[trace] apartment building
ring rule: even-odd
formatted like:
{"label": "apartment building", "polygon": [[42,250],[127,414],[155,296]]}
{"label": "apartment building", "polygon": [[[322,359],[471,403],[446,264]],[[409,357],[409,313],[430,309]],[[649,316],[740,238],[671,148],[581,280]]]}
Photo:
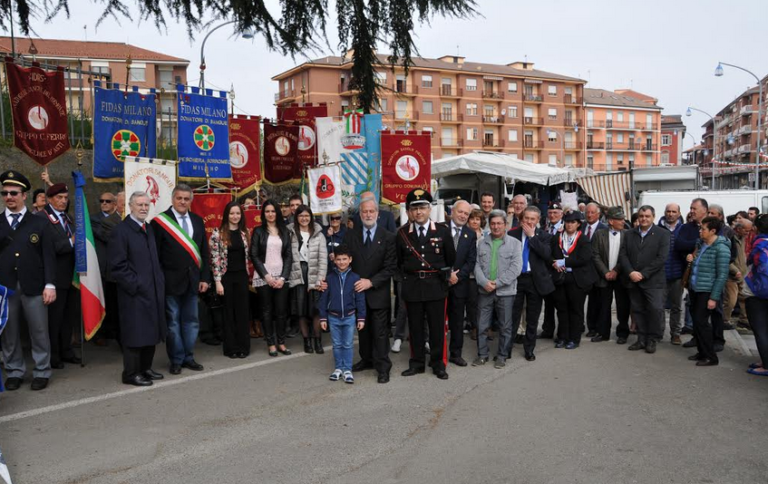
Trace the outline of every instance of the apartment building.
{"label": "apartment building", "polygon": [[584,88],[584,107],[586,119],[586,166],[598,172],[625,171],[633,167],[643,167],[658,166],[660,162],[661,112],[663,108],[656,104],[656,99],[643,94],[628,90],[606,91],[608,90]]}
{"label": "apartment building", "polygon": [[[432,154],[434,159],[477,150],[484,150],[512,154],[532,162],[564,166],[584,167],[586,162],[583,100],[585,80],[537,70],[532,62],[516,62],[505,65],[470,62],[459,56],[445,56],[437,59],[415,58],[407,74],[402,67],[390,68],[384,55],[380,55],[376,73],[382,89],[378,109],[384,116],[384,124],[391,129],[418,129],[432,132]],[[272,77],[279,85],[274,101],[279,105],[301,102],[314,103],[327,102],[332,116],[339,116],[354,104],[356,92],[350,88],[351,58],[330,56],[307,62]]]}
{"label": "apartment building", "polygon": [[664,166],[671,165],[681,165],[682,161],[683,145],[686,132],[686,127],[682,120],[682,115],[661,115],[661,152],[660,165]]}
{"label": "apartment building", "polygon": [[[175,91],[175,84],[186,84],[188,60],[149,50],[125,43],[47,39],[15,38],[15,52],[27,60],[34,60],[43,64],[62,66],[68,69],[65,73],[65,83],[68,111],[76,116],[82,115],[89,118],[91,114],[91,75],[85,74],[81,77],[77,70],[97,73],[98,77],[122,85],[128,84],[147,89],[155,87],[158,91],[158,118],[162,118],[162,129],[161,136],[165,139],[172,139],[175,128],[176,102],[174,94],[163,91]],[[0,52],[8,56],[12,51],[12,39],[8,37],[0,37]],[[126,64],[129,56],[131,60],[130,75]]]}

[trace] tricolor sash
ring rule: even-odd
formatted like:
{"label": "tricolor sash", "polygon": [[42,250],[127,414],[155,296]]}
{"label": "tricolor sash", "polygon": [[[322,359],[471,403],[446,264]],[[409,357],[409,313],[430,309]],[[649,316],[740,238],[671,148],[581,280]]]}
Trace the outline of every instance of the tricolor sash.
{"label": "tricolor sash", "polygon": [[580,237],[582,234],[581,230],[578,230],[571,244],[564,248],[564,238],[567,236],[565,231],[561,234],[559,242],[559,246],[565,258],[569,257],[574,250]]}
{"label": "tricolor sash", "polygon": [[195,242],[178,224],[174,219],[174,218],[163,212],[157,215],[154,220],[176,240],[189,254],[200,269],[202,261],[199,249]]}

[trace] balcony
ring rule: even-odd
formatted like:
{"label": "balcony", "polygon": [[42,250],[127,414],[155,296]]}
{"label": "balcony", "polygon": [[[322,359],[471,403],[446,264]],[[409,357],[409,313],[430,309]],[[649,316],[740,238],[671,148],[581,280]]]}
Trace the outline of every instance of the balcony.
{"label": "balcony", "polygon": [[483,139],[482,144],[483,148],[485,149],[489,149],[502,148],[504,145],[503,140],[489,139]]}
{"label": "balcony", "polygon": [[568,141],[564,142],[564,149],[567,150],[581,150],[583,145],[582,142],[566,142]]}
{"label": "balcony", "polygon": [[276,93],[275,94],[275,101],[280,101],[287,100],[292,98],[296,95],[294,90],[288,89],[290,90],[283,90]]}
{"label": "balcony", "polygon": [[350,87],[351,83],[349,82],[342,82],[344,83],[339,83],[338,88],[338,90],[339,94],[344,96],[353,95],[359,92],[358,90],[352,89]]}
{"label": "balcony", "polygon": [[453,98],[459,98],[463,96],[463,88],[456,88],[449,85],[441,85],[440,90],[440,97]]}
{"label": "balcony", "polygon": [[504,123],[505,121],[505,117],[503,116],[491,116],[485,115],[481,118],[484,124],[499,125]]}
{"label": "balcony", "polygon": [[640,150],[645,151],[657,151],[658,149],[658,144],[646,143],[642,145],[641,144]]}
{"label": "balcony", "polygon": [[583,127],[582,121],[581,119],[565,118],[563,122],[563,127],[572,129],[577,126],[579,127]]}
{"label": "balcony", "polygon": [[524,94],[524,102],[529,103],[542,103],[543,101],[543,96],[539,95],[530,94],[526,94],[525,96]]}
{"label": "balcony", "polygon": [[539,117],[524,117],[523,119],[523,123],[524,125],[535,126],[539,126],[543,125],[543,119]]}
{"label": "balcony", "polygon": [[739,145],[738,152],[739,154],[744,153],[749,153],[753,151],[750,144],[744,144],[740,146]]}
{"label": "balcony", "polygon": [[499,91],[488,90],[484,90],[482,94],[483,99],[490,100],[495,100],[500,101],[504,99],[504,93]]}
{"label": "balcony", "polygon": [[587,122],[587,128],[604,128],[605,126],[605,121],[597,120],[592,120],[588,119]]}
{"label": "balcony", "polygon": [[582,102],[581,98],[568,94],[564,95],[564,103],[567,104],[580,105]]}
{"label": "balcony", "polygon": [[397,83],[393,91],[395,95],[408,96],[413,96],[418,95],[419,91],[417,85],[410,86],[403,84]]}
{"label": "balcony", "polygon": [[445,148],[458,148],[463,146],[463,140],[456,139],[452,138],[440,138],[440,146],[441,146]]}
{"label": "balcony", "polygon": [[526,149],[531,149],[538,150],[543,149],[544,145],[544,141],[524,140],[523,144],[523,148]]}
{"label": "balcony", "polygon": [[444,123],[453,123],[458,124],[463,122],[463,114],[459,113],[455,114],[451,112],[441,112],[440,115],[440,121]]}
{"label": "balcony", "polygon": [[395,111],[395,119],[398,120],[404,120],[402,121],[408,120],[414,122],[418,120],[420,112],[418,111]]}
{"label": "balcony", "polygon": [[749,115],[750,115],[755,111],[757,111],[750,105],[744,105],[740,110],[740,114],[744,116]]}
{"label": "balcony", "polygon": [[587,150],[601,150],[605,149],[605,143],[603,142],[589,142],[588,140],[587,145]]}

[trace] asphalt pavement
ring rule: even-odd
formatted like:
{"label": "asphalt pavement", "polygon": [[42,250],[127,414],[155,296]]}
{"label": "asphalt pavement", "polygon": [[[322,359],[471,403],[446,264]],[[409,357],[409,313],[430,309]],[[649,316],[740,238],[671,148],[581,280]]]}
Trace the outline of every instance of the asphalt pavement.
{"label": "asphalt pavement", "polygon": [[[159,346],[155,365],[167,378],[149,389],[128,387],[120,383],[121,357],[116,347],[86,347],[87,367],[71,366],[55,372],[48,390],[32,393],[28,380],[20,390],[0,394],[0,443],[14,483],[198,483],[223,482],[318,483],[707,483],[765,483],[768,479],[768,425],[765,418],[768,379],[746,374],[745,367],[756,358],[747,355],[731,333],[719,367],[697,368],[685,358],[694,352],[662,342],[654,355],[630,351],[614,342],[584,343],[576,350],[554,349],[551,340],[539,341],[536,362],[526,362],[517,346],[506,368],[448,366],[450,379],[442,382],[429,373],[408,378],[399,375],[407,367],[408,344],[393,359],[392,381],[385,385],[377,384],[374,371],[358,372],[354,386],[326,379],[333,368],[332,354],[300,354],[300,338],[288,341],[297,354],[269,359],[262,343],[254,341],[252,357],[233,361],[220,355],[220,347],[199,346],[197,360],[206,366],[205,371],[169,376],[163,348]],[[466,338],[464,357],[471,362],[476,343]]]}

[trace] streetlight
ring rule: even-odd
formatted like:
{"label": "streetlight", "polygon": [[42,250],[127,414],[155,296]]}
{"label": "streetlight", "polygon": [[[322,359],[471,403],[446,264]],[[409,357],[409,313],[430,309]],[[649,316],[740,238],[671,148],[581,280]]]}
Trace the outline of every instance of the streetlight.
{"label": "streetlight", "polygon": [[754,188],[755,190],[759,189],[759,173],[761,150],[762,120],[763,114],[763,84],[760,78],[752,72],[742,67],[719,61],[714,73],[716,77],[722,77],[724,73],[723,65],[735,68],[745,72],[753,76],[756,80],[758,84],[759,90],[758,119],[757,149],[755,167],[755,183]]}
{"label": "streetlight", "polygon": [[715,162],[717,134],[717,129],[714,117],[708,113],[702,110],[689,106],[686,111],[686,116],[690,117],[692,115],[692,111],[696,111],[700,113],[704,114],[710,118],[712,122],[713,126],[713,139],[712,162],[711,168],[712,172],[711,180],[712,178],[711,189],[714,190],[715,188]]}
{"label": "streetlight", "polygon": [[[205,84],[205,73],[206,65],[204,53],[205,45],[207,40],[212,33],[217,30],[224,26],[236,23],[238,21],[232,20],[223,23],[209,30],[204,38],[201,46],[200,57],[200,88],[204,90]],[[253,39],[255,35],[253,30],[249,30],[241,33],[241,37],[245,39]]]}

